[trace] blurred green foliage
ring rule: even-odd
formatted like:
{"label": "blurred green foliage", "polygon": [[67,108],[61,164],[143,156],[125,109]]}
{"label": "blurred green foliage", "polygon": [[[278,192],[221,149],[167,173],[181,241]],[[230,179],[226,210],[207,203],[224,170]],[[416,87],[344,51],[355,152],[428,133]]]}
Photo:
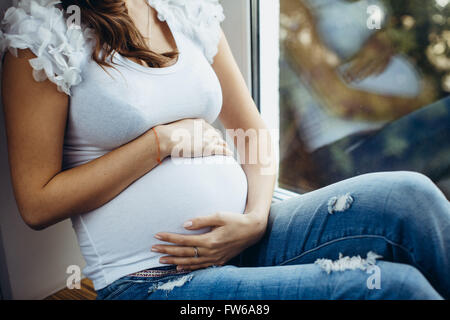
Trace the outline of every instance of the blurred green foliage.
{"label": "blurred green foliage", "polygon": [[390,37],[397,52],[407,55],[420,69],[423,74],[429,81],[433,81],[439,98],[446,96],[450,90],[450,2],[444,7],[440,6],[439,3],[443,4],[447,1],[429,0],[410,0],[406,1],[392,0],[383,0],[384,4],[390,9],[390,19],[386,30]]}

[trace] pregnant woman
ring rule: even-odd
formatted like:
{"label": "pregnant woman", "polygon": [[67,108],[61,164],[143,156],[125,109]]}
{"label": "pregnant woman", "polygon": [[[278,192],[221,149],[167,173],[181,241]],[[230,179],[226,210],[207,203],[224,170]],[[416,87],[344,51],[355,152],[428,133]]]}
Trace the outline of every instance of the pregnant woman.
{"label": "pregnant woman", "polygon": [[[450,298],[450,204],[436,186],[425,176],[411,172],[376,173],[355,177],[315,191],[271,204],[276,174],[263,170],[274,161],[270,147],[268,160],[238,163],[222,138],[210,124],[218,119],[229,130],[254,130],[261,137],[268,136],[268,131],[253,102],[220,27],[224,12],[217,0],[125,0],[79,1],[23,0],[6,12],[1,36],[1,47],[5,52],[2,65],[2,89],[12,181],[19,210],[25,222],[34,229],[42,229],[68,218],[72,221],[86,265],[83,273],[93,281],[99,299],[436,299]],[[181,132],[194,139],[202,135],[201,143],[190,144],[191,139],[178,139]],[[243,160],[251,142],[249,138],[238,153]]]}

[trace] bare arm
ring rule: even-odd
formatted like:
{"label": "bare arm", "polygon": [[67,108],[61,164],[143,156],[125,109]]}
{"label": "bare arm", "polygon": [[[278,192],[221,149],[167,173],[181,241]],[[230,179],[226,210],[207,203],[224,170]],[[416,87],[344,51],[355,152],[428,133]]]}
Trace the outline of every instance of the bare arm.
{"label": "bare arm", "polygon": [[[233,56],[225,36],[223,34],[219,46],[219,52],[216,56],[214,62],[213,67],[221,83],[224,98],[222,110],[219,116],[220,120],[226,129],[231,129],[256,130],[259,142],[259,135],[267,135],[267,141],[270,141],[270,133],[259,113]],[[241,159],[246,159],[246,163],[241,164],[247,176],[248,184],[248,193],[246,213],[253,213],[265,222],[268,216],[274,188],[276,175],[275,169],[271,174],[265,173],[270,166],[275,167],[275,161],[273,153],[273,147],[270,143],[268,150],[262,150],[267,154],[265,159],[258,157],[257,163],[248,163],[249,155],[251,148],[250,141],[246,138],[245,149],[240,150],[238,149]],[[258,149],[263,147],[258,143]]]}
{"label": "bare arm", "polygon": [[[69,170],[62,171],[62,154],[69,100],[67,95],[57,91],[56,86],[51,81],[37,82],[32,78],[32,71],[28,61],[35,57],[29,50],[21,51],[17,59],[8,53],[4,61],[2,88],[11,174],[14,191],[19,210],[25,222],[33,229],[42,229],[74,215],[89,211],[101,206],[113,198],[135,181],[157,165],[157,146],[153,132],[149,131],[133,141],[91,162]],[[162,158],[169,154],[162,145]]]}

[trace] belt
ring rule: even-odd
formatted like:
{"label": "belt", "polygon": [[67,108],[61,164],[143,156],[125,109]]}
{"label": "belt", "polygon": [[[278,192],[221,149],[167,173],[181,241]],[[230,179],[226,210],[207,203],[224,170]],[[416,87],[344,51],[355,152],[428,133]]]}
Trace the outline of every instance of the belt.
{"label": "belt", "polygon": [[[160,277],[168,275],[177,274],[183,274],[188,273],[191,271],[183,270],[178,271],[175,266],[173,268],[167,269],[163,269],[153,268],[140,271],[130,274],[127,276],[136,277]],[[163,267],[166,268],[168,267]]]}

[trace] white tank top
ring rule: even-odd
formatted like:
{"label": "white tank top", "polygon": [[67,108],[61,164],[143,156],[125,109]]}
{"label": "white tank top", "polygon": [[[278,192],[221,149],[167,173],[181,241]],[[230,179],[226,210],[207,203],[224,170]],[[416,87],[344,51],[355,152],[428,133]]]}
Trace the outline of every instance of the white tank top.
{"label": "white tank top", "polygon": [[[8,9],[1,38],[4,48],[30,48],[38,58],[30,61],[34,69],[34,77],[39,81],[48,78],[58,85],[59,90],[70,94],[70,105],[65,139],[63,169],[69,169],[91,161],[136,138],[156,125],[187,118],[202,118],[211,123],[217,119],[222,105],[222,93],[219,81],[210,64],[216,52],[220,34],[220,23],[224,18],[222,8],[217,1],[205,0],[173,1],[149,0],[149,4],[157,10],[159,19],[168,23],[177,45],[180,55],[176,63],[168,68],[147,68],[116,54],[113,62],[117,63],[116,69],[107,68],[108,74],[90,58],[93,43],[91,30],[69,28],[65,25],[61,9],[47,0],[23,0],[15,7]],[[242,168],[232,157],[212,156],[197,159],[190,163],[181,163],[169,157],[106,204],[95,210],[73,217],[72,221],[86,265],[82,272],[93,281],[96,291],[128,274],[149,268],[160,266],[159,259],[163,254],[151,252],[151,246],[160,242],[153,237],[157,232],[200,233],[208,230],[188,231],[181,227],[185,221],[198,216],[210,215],[217,211],[244,212],[247,195],[247,178]],[[46,42],[48,33],[52,38]]]}

